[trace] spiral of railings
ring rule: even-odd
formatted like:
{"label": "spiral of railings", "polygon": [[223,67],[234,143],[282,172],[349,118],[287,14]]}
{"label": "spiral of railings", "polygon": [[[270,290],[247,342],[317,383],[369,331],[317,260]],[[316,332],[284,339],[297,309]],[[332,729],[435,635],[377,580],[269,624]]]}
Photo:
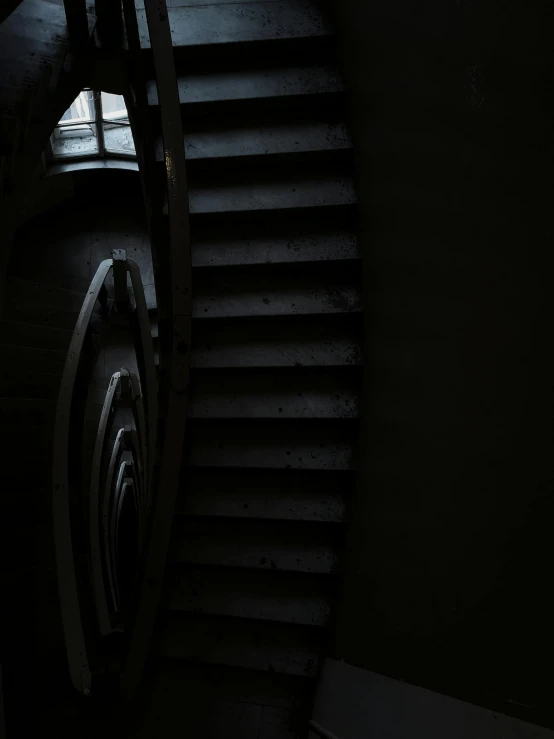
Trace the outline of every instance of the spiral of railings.
{"label": "spiral of railings", "polygon": [[[133,625],[133,611],[140,589],[153,495],[153,471],[156,440],[157,410],[157,381],[151,330],[139,266],[122,250],[115,250],[112,259],[104,260],[99,267],[84,300],[69,347],[57,403],[53,455],[53,515],[59,594],[69,669],[73,685],[87,696],[91,693],[93,678],[120,673],[125,664],[125,635]],[[118,325],[126,322],[133,339],[138,372],[123,367],[111,376],[105,395],[95,435],[90,474],[83,464],[83,412],[90,387],[95,356],[92,324],[99,311],[94,310],[99,302],[105,324],[117,317]],[[113,271],[113,301],[108,300],[107,279]]]}

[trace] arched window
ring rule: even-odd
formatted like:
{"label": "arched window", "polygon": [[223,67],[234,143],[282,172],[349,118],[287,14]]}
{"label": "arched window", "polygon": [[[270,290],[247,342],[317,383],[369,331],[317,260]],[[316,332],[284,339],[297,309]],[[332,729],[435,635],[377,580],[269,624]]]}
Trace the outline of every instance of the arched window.
{"label": "arched window", "polygon": [[85,89],[77,97],[59,122],[50,139],[50,154],[53,159],[93,158],[109,156],[122,157],[135,157],[135,148],[127,111],[123,96],[115,94]]}

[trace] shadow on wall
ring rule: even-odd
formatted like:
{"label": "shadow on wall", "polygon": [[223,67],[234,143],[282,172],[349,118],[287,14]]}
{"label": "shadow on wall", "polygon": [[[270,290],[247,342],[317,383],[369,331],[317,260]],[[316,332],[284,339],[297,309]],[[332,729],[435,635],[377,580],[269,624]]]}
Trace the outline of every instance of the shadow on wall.
{"label": "shadow on wall", "polygon": [[126,249],[128,255],[138,262],[146,286],[152,287],[147,293],[152,301],[154,278],[139,173],[113,170],[98,170],[63,174],[42,180],[28,200],[27,214],[35,213],[34,217],[21,226],[17,234],[9,269],[9,276],[30,279],[38,279],[57,287],[79,291],[86,290],[101,261],[110,256],[112,249]]}
{"label": "shadow on wall", "polygon": [[552,578],[545,521],[552,521],[552,387],[549,335],[551,331],[551,156],[552,73],[547,31],[553,18],[510,2],[503,9],[500,32],[498,14],[484,5],[470,2],[414,4],[399,0],[388,5],[348,0],[334,5],[355,146],[364,265],[368,381],[364,403],[365,435],[362,439],[362,472],[348,574],[332,655],[352,663],[515,715],[532,722],[554,725],[551,695],[552,609],[546,584]]}

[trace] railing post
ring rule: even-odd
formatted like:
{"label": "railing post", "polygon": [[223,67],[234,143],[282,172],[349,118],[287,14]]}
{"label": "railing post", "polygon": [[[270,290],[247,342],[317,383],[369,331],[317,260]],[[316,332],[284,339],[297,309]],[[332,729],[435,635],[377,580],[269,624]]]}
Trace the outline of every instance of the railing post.
{"label": "railing post", "polygon": [[87,43],[89,33],[87,12],[85,0],[64,0],[64,5],[70,41],[73,47],[83,46]]}
{"label": "railing post", "polygon": [[113,263],[114,283],[115,303],[119,312],[124,313],[128,310],[127,276],[127,258],[125,249],[115,249],[112,253]]}
{"label": "railing post", "polygon": [[123,20],[121,0],[95,0],[95,7],[97,22],[96,28],[101,44],[106,48],[116,48],[120,47],[123,36]]}

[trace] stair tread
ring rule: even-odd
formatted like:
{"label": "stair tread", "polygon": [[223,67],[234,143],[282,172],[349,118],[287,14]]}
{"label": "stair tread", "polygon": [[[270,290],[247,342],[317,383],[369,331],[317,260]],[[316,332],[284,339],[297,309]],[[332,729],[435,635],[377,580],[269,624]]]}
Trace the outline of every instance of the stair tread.
{"label": "stair tread", "polygon": [[189,189],[190,212],[192,217],[196,215],[235,212],[270,211],[275,209],[320,208],[332,206],[350,206],[358,203],[353,181],[350,177],[330,174],[310,177],[291,177],[287,180],[283,179],[270,179],[254,181],[226,183],[213,183],[203,186],[192,185]]}
{"label": "stair tread", "polygon": [[226,567],[196,566],[172,566],[166,573],[166,590],[165,595],[166,607],[172,610],[228,616],[239,618],[303,624],[322,627],[327,624],[332,590],[327,578],[323,581],[321,577],[302,573],[293,573],[272,571],[270,576],[263,571],[234,569]]}
{"label": "stair tread", "polygon": [[318,316],[303,315],[278,317],[196,320],[193,333],[191,366],[198,368],[283,367],[360,365],[362,361],[360,323],[352,318],[361,318],[361,313],[349,314],[322,314]]}
{"label": "stair tread", "polygon": [[[338,70],[335,65],[305,65],[307,66],[243,70],[233,70],[214,73],[190,74],[178,77],[178,87],[180,103],[184,106],[207,103],[223,103],[253,101],[264,101],[270,98],[282,98],[284,102],[292,97],[299,97],[341,93],[344,89]],[[148,99],[151,106],[158,106],[157,88],[154,80],[147,83]]]}
{"label": "stair tread", "polygon": [[[165,715],[169,717],[168,729],[174,731],[177,707],[182,706],[183,712],[179,726],[187,725],[191,712],[198,712],[198,736],[239,736],[243,739],[277,736],[281,739],[282,735],[251,733],[246,734],[242,722],[235,728],[233,721],[236,717],[230,707],[257,709],[265,714],[270,705],[277,711],[298,706],[298,701],[308,698],[313,688],[303,677],[266,672],[258,672],[242,668],[210,664],[177,663],[161,659],[152,659],[150,663],[149,691],[158,718]],[[212,726],[215,712],[217,718],[222,701],[226,703],[221,728]],[[185,694],[188,699],[184,705],[183,698]]]}
{"label": "stair tread", "polygon": [[211,373],[193,376],[190,386],[190,402],[189,415],[193,418],[357,418],[358,414],[358,392],[353,388],[359,383],[353,383],[351,374],[334,375],[318,373],[289,375],[282,372],[272,374],[245,372],[238,374]]}
{"label": "stair tread", "polygon": [[342,472],[335,474],[312,470],[308,472],[289,470],[267,472],[256,469],[247,470],[209,469],[189,469],[181,485],[175,508],[175,515],[210,516],[248,518],[266,518],[276,520],[292,520],[334,522],[343,522],[346,518],[346,500],[350,498],[353,482],[348,473]]}
{"label": "stair tread", "polygon": [[[168,7],[168,14],[173,46],[182,47],[274,40],[281,40],[291,38],[309,38],[329,35],[332,31],[321,14],[319,5],[312,0],[272,0],[268,2],[204,5],[188,7]],[[137,15],[141,45],[145,49],[150,48],[150,44],[145,11],[138,10]]]}
{"label": "stair tread", "polygon": [[216,279],[201,280],[197,276],[195,292],[193,296],[193,316],[205,319],[263,316],[280,316],[349,313],[362,311],[360,279],[358,275],[330,278],[325,285],[314,276],[309,274],[278,280],[270,274],[238,277],[224,280],[215,275]]}
{"label": "stair tread", "polygon": [[255,569],[281,570],[325,574],[334,573],[337,568],[337,535],[332,533],[332,525],[291,522],[225,520],[217,519],[194,519],[177,517],[174,521],[169,557],[170,562],[193,564],[204,564]]}
{"label": "stair tread", "polygon": [[239,421],[200,421],[191,419],[188,426],[189,430],[185,440],[185,463],[191,466],[224,467],[264,467],[282,469],[312,469],[345,470],[352,469],[357,422],[351,421],[278,420],[274,421],[259,420]]}
{"label": "stair tread", "polygon": [[292,232],[290,236],[282,233],[252,235],[246,228],[241,235],[236,235],[226,227],[225,233],[218,234],[215,230],[205,233],[193,231],[192,242],[192,267],[223,267],[317,262],[326,261],[355,260],[361,256],[357,236],[350,230],[339,231],[335,230],[327,233],[307,232]]}
{"label": "stair tread", "polygon": [[[255,126],[232,127],[228,126],[185,133],[185,153],[188,161],[219,159],[298,153],[332,151],[350,149],[353,145],[344,123],[308,122],[275,123],[264,127]],[[155,143],[157,161],[163,161],[164,157],[162,140],[160,136]]]}
{"label": "stair tread", "polygon": [[154,654],[167,658],[229,665],[251,669],[310,677],[315,675],[322,639],[319,631],[306,626],[267,622],[251,623],[244,620],[175,612],[168,612],[159,619],[153,645]]}

